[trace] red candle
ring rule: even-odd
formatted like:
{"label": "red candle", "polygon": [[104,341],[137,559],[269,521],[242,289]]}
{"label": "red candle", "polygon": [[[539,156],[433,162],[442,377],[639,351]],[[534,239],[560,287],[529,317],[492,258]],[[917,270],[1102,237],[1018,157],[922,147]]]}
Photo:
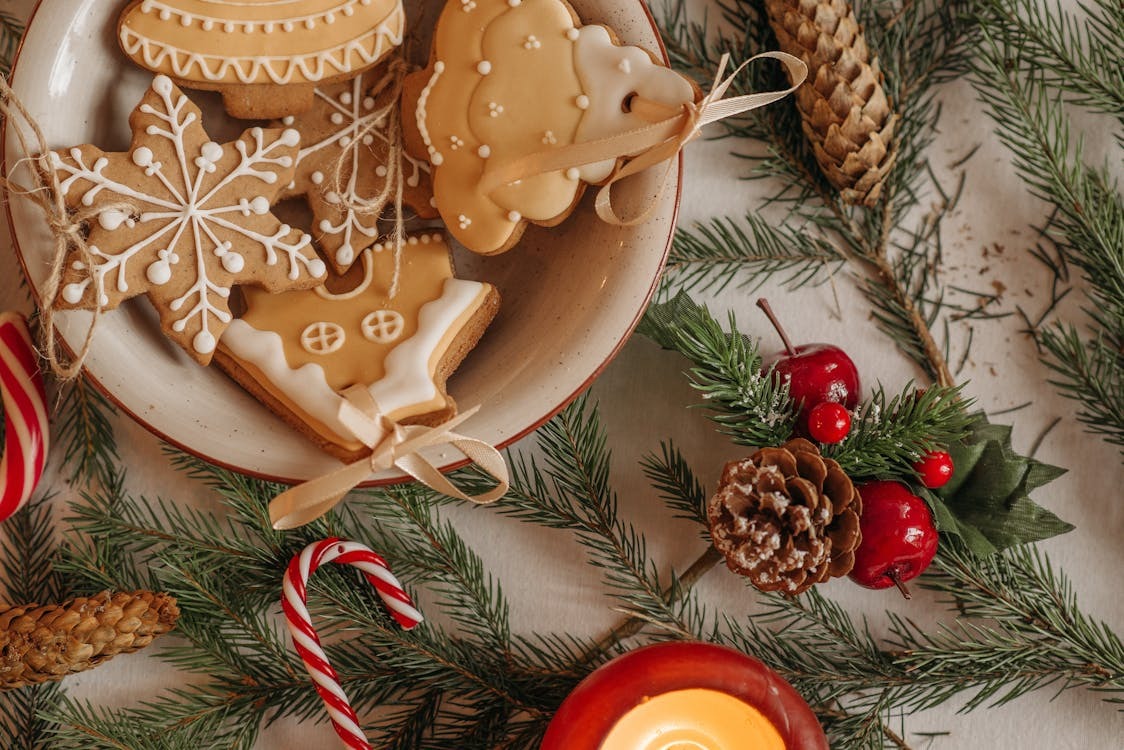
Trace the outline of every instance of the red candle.
{"label": "red candle", "polygon": [[702,643],[671,642],[644,647],[613,660],[582,681],[561,706],[547,732],[540,750],[828,750],[827,740],[812,711],[795,690],[764,664],[733,649]]}

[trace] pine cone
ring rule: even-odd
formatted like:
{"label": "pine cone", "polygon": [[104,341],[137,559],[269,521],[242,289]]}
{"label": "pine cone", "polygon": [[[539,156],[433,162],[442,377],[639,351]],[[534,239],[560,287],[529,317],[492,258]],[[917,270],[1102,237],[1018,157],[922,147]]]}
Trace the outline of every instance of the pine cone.
{"label": "pine cone", "polygon": [[809,78],[796,92],[796,104],[802,115],[804,132],[811,144],[821,169],[845,202],[872,206],[879,200],[883,181],[892,166],[895,156],[893,137],[897,116],[893,114],[882,84],[883,78],[875,55],[867,48],[862,30],[846,0],[765,0],[769,19],[782,50],[802,59],[809,66]]}
{"label": "pine cone", "polygon": [[859,521],[862,510],[861,497],[852,482],[835,461],[821,456],[818,449],[806,439],[795,439],[778,448],[762,448],[748,458],[726,464],[718,490],[708,505],[708,518],[714,545],[725,557],[729,569],[748,578],[761,591],[780,591],[792,597],[827,579],[846,575],[854,565],[854,552],[861,540]]}
{"label": "pine cone", "polygon": [[171,630],[180,614],[175,599],[165,593],[139,592],[104,592],[95,596],[79,598],[61,605],[0,605],[0,690],[15,689],[26,685],[59,680],[69,674],[88,670],[121,653],[132,653],[148,645],[154,638]]}

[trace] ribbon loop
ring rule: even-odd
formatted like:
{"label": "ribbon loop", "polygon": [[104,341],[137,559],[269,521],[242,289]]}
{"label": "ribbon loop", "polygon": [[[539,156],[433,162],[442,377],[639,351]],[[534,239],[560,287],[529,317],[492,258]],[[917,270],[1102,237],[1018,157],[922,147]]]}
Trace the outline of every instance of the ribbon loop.
{"label": "ribbon loop", "polygon": [[[729,54],[723,54],[710,91],[698,102],[688,102],[677,108],[637,98],[632,101],[631,111],[650,123],[616,135],[510,158],[489,160],[480,181],[480,191],[487,196],[505,186],[537,175],[632,156],[602,184],[596,200],[596,210],[602,221],[620,226],[633,226],[647,221],[668,187],[673,167],[672,159],[709,124],[748,112],[775,102],[794,92],[807,79],[808,67],[800,59],[782,52],[771,51],[759,54],[742,63],[728,76]],[[612,205],[612,188],[616,183],[663,162],[668,162],[657,192],[638,215],[623,219]],[[740,73],[752,63],[762,59],[775,59],[784,64],[792,85],[784,90],[754,93],[727,98],[727,93]]]}
{"label": "ribbon loop", "polygon": [[[370,456],[292,488],[277,496],[270,505],[270,517],[275,529],[288,530],[310,523],[330,511],[351,491],[373,473],[396,468],[435,491],[450,497],[478,504],[491,504],[506,495],[510,485],[509,473],[502,455],[489,443],[456,433],[454,429],[480,410],[476,407],[436,427],[400,425],[379,414],[377,405],[365,387],[357,386],[344,392],[345,399],[340,408],[339,418],[372,452]],[[434,446],[449,446],[457,449],[482,470],[496,480],[497,486],[482,495],[469,495],[457,487],[419,452]]]}

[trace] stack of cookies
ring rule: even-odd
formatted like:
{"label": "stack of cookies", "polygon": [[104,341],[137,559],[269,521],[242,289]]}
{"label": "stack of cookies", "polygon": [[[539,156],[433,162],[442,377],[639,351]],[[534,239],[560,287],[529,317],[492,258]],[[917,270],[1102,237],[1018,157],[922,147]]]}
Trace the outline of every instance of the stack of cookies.
{"label": "stack of cookies", "polygon": [[[88,217],[88,254],[69,257],[56,307],[108,309],[144,293],[158,309],[164,332],[202,366],[214,362],[273,411],[332,455],[350,461],[370,452],[339,419],[341,405],[356,386],[366,390],[384,418],[400,423],[437,424],[456,414],[445,382],[479,340],[499,308],[499,295],[492,284],[455,277],[449,235],[473,253],[494,254],[515,248],[527,223],[554,226],[570,216],[587,185],[604,184],[632,154],[625,148],[612,158],[540,170],[490,189],[481,184],[490,163],[538,160],[554,150],[608,139],[647,124],[639,110],[672,112],[699,99],[698,88],[639,48],[620,45],[610,28],[582,24],[564,0],[449,0],[438,20],[428,65],[412,73],[395,53],[408,33],[401,0],[132,0],[120,13],[117,36],[124,54],[155,75],[130,119],[133,143],[123,154],[84,144],[48,155],[69,208]],[[234,142],[216,143],[186,89],[217,91],[232,118],[255,120]],[[309,207],[304,222],[284,222],[275,207],[287,199],[302,199]],[[387,231],[387,213],[400,217],[404,206],[416,219],[413,233]]]}

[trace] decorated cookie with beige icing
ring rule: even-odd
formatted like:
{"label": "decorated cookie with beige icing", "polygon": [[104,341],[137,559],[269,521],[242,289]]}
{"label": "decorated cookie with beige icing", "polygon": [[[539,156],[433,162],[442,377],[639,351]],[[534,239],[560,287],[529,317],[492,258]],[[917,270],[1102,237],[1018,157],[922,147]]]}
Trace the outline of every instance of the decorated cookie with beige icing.
{"label": "decorated cookie with beige icing", "polygon": [[301,148],[298,154],[295,178],[281,198],[305,197],[313,213],[312,235],[322,255],[341,273],[346,272],[379,237],[378,221],[384,210],[395,203],[398,183],[402,185],[404,205],[423,218],[434,218],[429,162],[407,155],[395,140],[393,127],[398,123],[398,91],[393,73],[378,67],[354,79],[316,88],[314,106],[303,114],[278,121],[275,126],[293,128],[301,134]]}
{"label": "decorated cookie with beige icing", "polygon": [[245,289],[245,312],[230,325],[215,357],[218,364],[264,404],[332,455],[351,462],[370,452],[338,418],[345,391],[357,385],[366,389],[382,415],[398,423],[435,425],[455,416],[455,403],[446,391],[446,380],[475,345],[498,310],[499,295],[492,285],[454,277],[448,244],[442,234],[412,236],[401,250],[400,287],[392,297],[390,290],[395,273],[395,251],[379,244],[361,252],[361,261],[342,277],[334,275],[318,289],[273,295]]}
{"label": "decorated cookie with beige icing", "polygon": [[236,141],[222,145],[211,140],[204,128],[200,111],[166,76],[157,76],[130,117],[133,144],[126,153],[108,153],[90,144],[50,153],[46,163],[56,172],[66,206],[88,217],[89,263],[76,248],[68,255],[56,305],[61,308],[114,308],[125,300],[145,293],[156,307],[166,334],[201,364],[207,364],[232,317],[228,301],[234,285],[252,285],[274,292],[318,286],[326,277],[326,267],[313,250],[310,236],[281,222],[270,209],[279,191],[293,180],[300,136],[295,130],[250,128]]}
{"label": "decorated cookie with beige icing", "polygon": [[404,116],[406,143],[413,154],[432,163],[436,206],[453,236],[468,248],[482,254],[496,254],[512,248],[529,222],[547,226],[561,223],[571,212],[586,185],[605,182],[629,152],[610,160],[541,173],[485,193],[479,183],[489,160],[506,160],[620,134],[649,123],[631,111],[630,103],[637,96],[673,111],[701,97],[697,87],[638,47],[620,45],[612,32],[604,26],[582,24],[563,0],[449,0],[439,19],[428,68],[406,78]]}
{"label": "decorated cookie with beige icing", "polygon": [[406,19],[400,0],[132,0],[120,15],[117,38],[123,51],[138,65],[173,78],[182,87],[221,91],[228,112],[235,117],[254,119],[275,118],[302,112],[312,106],[314,87],[350,78],[377,64],[387,53],[402,43]]}

